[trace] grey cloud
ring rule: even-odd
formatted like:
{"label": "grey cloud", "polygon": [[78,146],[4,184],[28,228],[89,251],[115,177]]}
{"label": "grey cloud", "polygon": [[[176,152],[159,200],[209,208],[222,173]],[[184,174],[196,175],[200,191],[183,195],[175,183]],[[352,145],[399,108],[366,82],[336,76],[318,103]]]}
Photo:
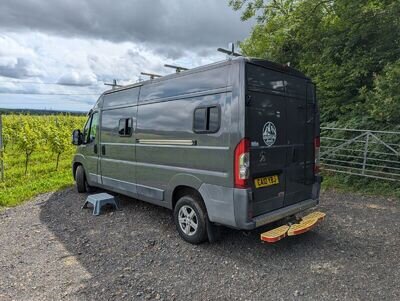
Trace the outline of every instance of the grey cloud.
{"label": "grey cloud", "polygon": [[61,85],[74,86],[90,86],[96,83],[97,81],[96,75],[92,73],[72,71],[69,72],[64,74],[58,79],[57,83]]}
{"label": "grey cloud", "polygon": [[169,46],[160,46],[154,48],[154,52],[163,56],[169,59],[175,60],[185,55],[185,51],[182,49],[177,47]]}
{"label": "grey cloud", "polygon": [[171,58],[175,59],[183,55],[186,48],[192,51],[200,51],[204,48],[224,46],[229,42],[240,40],[247,36],[252,24],[248,22],[244,23],[240,21],[240,14],[228,7],[227,0],[204,0],[200,1],[178,0],[174,1],[160,0],[145,1],[135,0],[116,1],[102,0],[84,0],[76,1],[54,0],[50,1],[42,0],[2,0],[0,15],[0,27],[10,30],[36,30],[64,36],[80,36],[104,39],[116,42],[128,41],[144,43],[154,47],[156,52],[162,53]]}
{"label": "grey cloud", "polygon": [[8,77],[12,78],[21,79],[29,77],[41,75],[39,74],[41,73],[34,69],[28,61],[22,58],[16,58],[14,63],[1,64],[1,61],[0,64],[0,76]]}

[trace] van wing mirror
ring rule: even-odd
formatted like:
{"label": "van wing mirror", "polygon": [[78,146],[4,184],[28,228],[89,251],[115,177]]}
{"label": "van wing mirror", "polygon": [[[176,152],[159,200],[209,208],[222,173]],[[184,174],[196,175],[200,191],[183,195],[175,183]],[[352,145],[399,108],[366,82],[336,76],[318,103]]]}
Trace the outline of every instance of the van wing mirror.
{"label": "van wing mirror", "polygon": [[81,145],[83,141],[83,139],[81,131],[79,129],[75,129],[72,134],[72,144],[75,145]]}

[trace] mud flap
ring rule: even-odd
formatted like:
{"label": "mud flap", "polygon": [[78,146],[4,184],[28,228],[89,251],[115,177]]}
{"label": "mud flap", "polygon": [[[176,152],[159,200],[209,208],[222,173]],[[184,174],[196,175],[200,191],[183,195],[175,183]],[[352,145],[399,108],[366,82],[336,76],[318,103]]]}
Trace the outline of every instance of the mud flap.
{"label": "mud flap", "polygon": [[209,242],[212,243],[219,241],[221,238],[221,226],[218,226],[210,222],[208,218],[207,219],[206,224],[207,230],[207,234]]}

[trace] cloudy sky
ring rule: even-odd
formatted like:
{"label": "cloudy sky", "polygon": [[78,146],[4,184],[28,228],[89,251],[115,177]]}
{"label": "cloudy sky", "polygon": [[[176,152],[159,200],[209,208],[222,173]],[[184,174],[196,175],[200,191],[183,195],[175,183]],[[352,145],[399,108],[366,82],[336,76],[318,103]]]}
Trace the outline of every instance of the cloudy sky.
{"label": "cloudy sky", "polygon": [[224,55],[217,52],[216,47],[226,47],[229,43],[244,39],[248,35],[253,23],[240,21],[240,12],[234,12],[228,5],[228,0],[60,0],[0,0],[0,108],[23,108],[86,111],[92,106],[99,94],[105,90],[104,82],[109,82],[116,78],[120,84],[136,82],[141,71],[165,74],[173,71],[162,66],[166,63],[181,65],[189,68],[225,59]]}

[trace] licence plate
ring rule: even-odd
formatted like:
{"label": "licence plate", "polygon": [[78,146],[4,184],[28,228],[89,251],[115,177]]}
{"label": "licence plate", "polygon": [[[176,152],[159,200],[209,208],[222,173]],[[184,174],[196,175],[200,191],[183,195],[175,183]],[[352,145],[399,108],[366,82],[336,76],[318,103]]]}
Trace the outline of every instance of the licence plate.
{"label": "licence plate", "polygon": [[272,175],[274,176],[269,176],[255,179],[254,181],[255,183],[255,187],[258,188],[270,186],[274,185],[279,184],[279,177],[276,175]]}

